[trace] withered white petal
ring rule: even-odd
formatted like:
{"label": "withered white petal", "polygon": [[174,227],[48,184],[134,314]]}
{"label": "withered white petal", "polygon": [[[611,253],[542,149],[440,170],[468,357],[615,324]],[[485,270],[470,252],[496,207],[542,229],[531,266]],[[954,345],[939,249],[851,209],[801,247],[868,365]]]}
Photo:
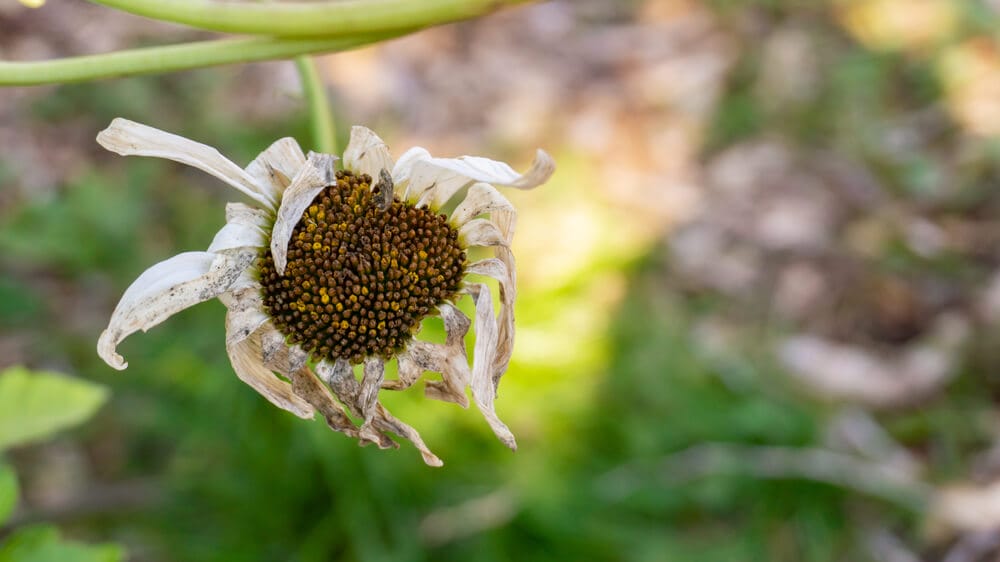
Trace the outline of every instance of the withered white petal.
{"label": "withered white petal", "polygon": [[[264,323],[268,322],[268,317],[264,310],[261,296],[258,290],[249,289],[247,290],[232,290],[219,295],[219,299],[224,303],[228,310],[226,320],[226,345],[234,345],[256,333]],[[257,358],[262,360],[262,354]]]}
{"label": "withered white petal", "polygon": [[430,159],[431,155],[427,150],[421,147],[413,147],[405,152],[396,162],[391,172],[393,180],[398,188],[409,185],[412,169],[417,162]]}
{"label": "withered white petal", "polygon": [[469,190],[464,200],[458,206],[450,217],[451,224],[461,227],[479,215],[501,211],[514,211],[511,203],[491,185],[484,183],[475,183]]}
{"label": "withered white petal", "polygon": [[442,381],[429,381],[424,392],[428,397],[456,403],[464,408],[468,407],[468,399],[465,393],[465,389],[469,384],[471,375],[468,364],[468,357],[465,345],[465,337],[471,325],[471,320],[455,307],[446,303],[439,307],[446,333],[446,341],[444,347],[444,363],[441,369],[436,370],[442,374]]}
{"label": "withered white petal", "polygon": [[498,380],[494,378],[493,367],[497,351],[498,328],[493,309],[492,298],[488,287],[483,284],[472,285],[470,293],[475,301],[476,307],[475,327],[476,339],[470,385],[472,390],[474,401],[498,439],[510,448],[516,451],[516,441],[510,430],[496,415],[494,404],[496,396]]}
{"label": "withered white petal", "polygon": [[281,194],[288,186],[300,168],[305,164],[306,158],[297,142],[292,137],[285,137],[273,143],[247,166],[246,172],[257,179],[259,183],[266,186],[270,189],[275,201],[279,200]]}
{"label": "withered white petal", "polygon": [[253,176],[223,156],[214,148],[158,129],[120,118],[115,118],[109,127],[99,133],[97,140],[104,148],[124,156],[135,155],[163,158],[186,164],[210,174],[234,187],[267,208],[273,208],[276,200],[268,186],[263,185]]}
{"label": "withered white petal", "polygon": [[370,425],[375,414],[375,406],[377,402],[378,392],[384,379],[384,362],[378,357],[368,358],[364,363],[363,376],[359,396],[359,407],[364,420],[365,425]]}
{"label": "withered white petal", "polygon": [[[276,406],[304,419],[311,419],[315,413],[311,405],[294,393],[290,384],[278,378],[263,364],[259,333],[251,333],[249,336],[231,339],[227,337],[227,353],[238,378],[244,382]],[[241,334],[244,328],[234,325],[238,322],[231,311],[227,316],[227,332],[234,331]]]}
{"label": "withered white petal", "polygon": [[218,252],[240,248],[262,248],[266,243],[267,231],[269,222],[265,212],[239,203],[228,203],[226,210],[227,222],[214,238],[208,249],[209,252]]}
{"label": "withered white petal", "polygon": [[272,231],[270,247],[277,272],[283,275],[287,259],[287,247],[295,226],[300,220],[302,215],[319,193],[327,186],[336,182],[334,164],[336,157],[324,154],[310,153],[307,160],[284,193]]}
{"label": "withered white petal", "polygon": [[407,348],[398,357],[398,371],[397,380],[385,380],[382,384],[382,389],[393,390],[403,390],[413,385],[425,371],[441,372],[444,368],[447,352],[444,346],[420,340],[414,339]]}
{"label": "withered white petal", "polygon": [[470,264],[465,271],[470,274],[477,274],[491,277],[505,283],[509,283],[509,274],[506,266],[499,258],[490,258],[482,260]]}
{"label": "withered white petal", "polygon": [[508,246],[509,242],[495,223],[491,220],[478,218],[467,222],[459,229],[458,238],[460,243],[466,246]]}
{"label": "withered white petal", "polygon": [[406,200],[420,207],[429,206],[437,209],[444,205],[456,193],[473,182],[469,178],[432,164],[429,159],[415,161],[410,170],[409,179],[404,196]]}
{"label": "withered white petal", "polygon": [[464,156],[457,158],[431,158],[428,162],[441,168],[457,173],[473,181],[520,189],[531,189],[540,185],[549,179],[555,170],[555,162],[545,151],[538,149],[535,159],[527,172],[520,174],[511,168],[508,164],[482,157]]}
{"label": "withered white petal", "polygon": [[265,365],[271,369],[285,375],[296,372],[306,365],[309,356],[298,345],[288,345],[285,336],[276,329],[270,321],[261,328],[262,357]]}
{"label": "withered white petal", "polygon": [[[361,386],[355,378],[352,369],[346,361],[340,360],[334,363],[325,360],[319,362],[316,367],[317,375],[330,386],[337,398],[356,416],[362,416],[360,404]],[[430,466],[442,466],[443,462],[430,451],[416,430],[392,416],[381,404],[376,403],[371,427],[380,432],[390,431],[411,441],[421,454],[424,462]],[[396,443],[382,433],[372,433],[360,437],[371,439],[382,448],[395,447]]]}
{"label": "withered white petal", "polygon": [[373,182],[378,182],[382,170],[391,171],[394,166],[388,147],[375,133],[366,127],[354,126],[351,131],[350,141],[343,155],[343,164],[346,169],[359,174],[367,174],[371,177]]}
{"label": "withered white petal", "polygon": [[[256,272],[255,268],[251,267],[243,271],[230,287],[228,291],[233,292],[243,290],[254,290],[259,292],[261,288],[260,284],[256,277]],[[226,303],[225,297],[226,293],[222,294],[219,299]]]}
{"label": "withered white petal", "polygon": [[111,366],[120,370],[126,368],[127,364],[115,350],[117,346],[124,338],[138,330],[146,331],[179,311],[201,302],[214,298],[227,290],[256,257],[254,253],[250,252],[227,255],[204,252],[186,252],[154,265],[138,277],[126,291],[112,315],[108,328],[102,334],[98,343],[98,354]]}
{"label": "withered white petal", "polygon": [[494,375],[497,381],[507,370],[513,351],[515,329],[514,316],[514,304],[516,300],[516,270],[513,254],[508,247],[496,247],[497,259],[503,262],[506,267],[507,273],[507,279],[500,279],[499,288],[501,304],[498,319],[498,326],[499,330],[497,355],[494,362]]}

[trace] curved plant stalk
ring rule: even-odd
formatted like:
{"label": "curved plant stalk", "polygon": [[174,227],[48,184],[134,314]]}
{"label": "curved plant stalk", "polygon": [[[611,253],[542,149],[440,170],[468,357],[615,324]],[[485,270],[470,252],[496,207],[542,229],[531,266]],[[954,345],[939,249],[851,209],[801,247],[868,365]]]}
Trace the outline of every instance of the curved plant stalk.
{"label": "curved plant stalk", "polygon": [[344,51],[409,33],[413,28],[391,32],[369,33],[336,38],[314,39],[295,39],[260,37],[214,40],[175,45],[144,48],[101,54],[42,61],[22,62],[0,62],[0,86],[32,85],[73,82],[193,69],[225,64],[287,58],[306,54]]}
{"label": "curved plant stalk", "polygon": [[429,26],[485,15],[506,5],[522,3],[529,0],[347,0],[316,2],[271,2],[259,3],[203,0],[90,0],[95,3],[153,19],[178,23],[197,28],[224,32],[292,37],[328,37]]}
{"label": "curved plant stalk", "polygon": [[315,63],[311,57],[305,56],[296,57],[296,63],[302,83],[304,93],[308,103],[315,150],[325,154],[338,154],[335,126],[332,110],[326,92],[326,88],[320,76]]}

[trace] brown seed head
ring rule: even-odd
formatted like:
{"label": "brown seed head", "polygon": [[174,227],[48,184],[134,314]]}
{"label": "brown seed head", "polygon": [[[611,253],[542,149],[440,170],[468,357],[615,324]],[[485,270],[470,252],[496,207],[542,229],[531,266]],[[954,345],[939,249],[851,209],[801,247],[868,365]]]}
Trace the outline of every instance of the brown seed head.
{"label": "brown seed head", "polygon": [[371,177],[338,170],[336,183],[321,192],[302,216],[289,242],[285,274],[277,275],[271,253],[267,249],[259,262],[264,306],[278,330],[317,359],[343,358],[356,365],[369,356],[390,357],[404,347],[423,318],[439,305],[455,296],[463,279],[466,256],[457,239],[457,231],[448,224],[445,216],[394,199],[385,211],[379,209],[385,205],[371,190]]}

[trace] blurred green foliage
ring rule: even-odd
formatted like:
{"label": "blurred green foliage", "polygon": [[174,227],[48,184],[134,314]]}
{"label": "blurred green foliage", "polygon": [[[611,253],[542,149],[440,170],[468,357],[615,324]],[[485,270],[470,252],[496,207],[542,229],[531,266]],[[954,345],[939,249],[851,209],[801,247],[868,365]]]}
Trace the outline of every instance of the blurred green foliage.
{"label": "blurred green foliage", "polygon": [[[92,383],[53,373],[32,372],[20,367],[13,367],[0,372],[0,453],[7,449],[44,439],[61,430],[74,426],[91,417],[104,402],[107,396],[105,389]],[[19,529],[0,543],[0,562],[117,562],[123,559],[122,549],[114,545],[91,546],[62,540],[56,529],[46,525],[35,525]],[[17,504],[19,496],[17,474],[0,458],[0,526],[7,521]]]}
{"label": "blurred green foliage", "polygon": [[107,396],[106,389],[89,382],[78,380],[54,373],[32,372],[20,367],[13,367],[0,372],[0,451],[14,446],[44,439],[60,429],[73,426],[91,417],[104,402]]}
{"label": "blurred green foliage", "polygon": [[0,562],[119,562],[124,559],[121,548],[114,545],[91,546],[62,540],[55,528],[44,525],[22,528],[0,545]]}

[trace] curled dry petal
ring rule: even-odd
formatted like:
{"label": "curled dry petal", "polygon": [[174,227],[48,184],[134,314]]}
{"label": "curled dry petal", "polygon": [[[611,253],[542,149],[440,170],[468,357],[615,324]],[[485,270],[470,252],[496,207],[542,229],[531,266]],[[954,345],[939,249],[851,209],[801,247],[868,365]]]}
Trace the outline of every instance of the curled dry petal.
{"label": "curled dry petal", "polygon": [[[362,439],[372,439],[382,448],[399,446],[382,432],[388,431],[410,440],[420,452],[424,462],[430,466],[442,466],[443,462],[430,451],[416,430],[392,416],[380,403],[376,401],[371,426],[378,431],[360,435]],[[316,369],[319,376],[333,391],[336,396],[356,416],[363,416],[360,400],[363,391],[350,366],[345,360],[339,360],[334,363],[323,361],[318,363]]]}
{"label": "curled dry petal", "polygon": [[[497,346],[496,353],[493,358],[493,371],[494,385],[498,387],[500,379],[506,371],[513,350],[514,324],[513,310],[516,291],[512,275],[513,271],[502,258],[490,258],[473,263],[467,268],[467,273],[485,275],[491,277],[499,281],[499,287],[501,304],[498,319]],[[504,248],[499,248],[504,252],[512,259],[512,254]]]}
{"label": "curled dry petal", "polygon": [[464,200],[456,208],[450,218],[451,224],[460,228],[478,216],[483,214],[508,211],[513,213],[514,209],[510,202],[491,185],[484,183],[477,183],[471,186]]}
{"label": "curled dry petal", "polygon": [[409,346],[398,358],[399,367],[398,379],[384,382],[381,388],[392,390],[403,390],[413,385],[426,370],[442,374],[442,381],[426,381],[425,393],[429,398],[456,403],[464,408],[468,407],[468,399],[465,393],[470,377],[467,354],[464,341],[471,323],[469,319],[452,305],[444,303],[439,308],[446,329],[446,342],[442,345],[414,339]]}
{"label": "curled dry petal", "polygon": [[207,251],[213,253],[241,248],[260,248],[265,245],[267,236],[266,232],[269,226],[269,222],[266,212],[240,203],[228,203],[226,209],[227,222],[214,238]]}
{"label": "curled dry petal", "polygon": [[382,389],[393,390],[405,390],[414,384],[425,371],[441,372],[444,368],[446,352],[444,346],[414,339],[405,351],[398,356],[398,375],[396,380],[385,380],[382,384]]}
{"label": "curled dry petal", "polygon": [[324,154],[310,153],[306,162],[301,168],[285,192],[278,210],[276,220],[272,230],[270,247],[274,261],[275,268],[279,275],[283,275],[287,259],[287,247],[295,226],[299,221],[303,213],[322,190],[336,181],[335,176],[334,164],[336,157]]}
{"label": "curled dry petal", "polygon": [[489,183],[493,185],[523,189],[531,189],[545,183],[555,171],[555,162],[545,151],[538,149],[535,159],[527,172],[520,174],[511,168],[508,164],[482,157],[464,156],[457,158],[431,158],[430,163],[464,176],[472,181]]}
{"label": "curled dry petal", "polygon": [[[333,391],[336,396],[348,409],[354,416],[365,417],[365,411],[362,402],[362,389],[354,375],[353,369],[348,362],[342,359],[338,359],[334,362],[322,361],[317,365],[317,374]],[[366,421],[358,431],[358,436],[362,443],[374,443],[382,449],[399,447],[396,443],[385,434],[375,430],[372,426],[378,413],[377,407],[372,413],[372,417]]]}
{"label": "curled dry petal", "polygon": [[300,370],[308,360],[308,354],[297,345],[288,345],[285,337],[269,321],[261,332],[262,350],[262,357],[265,365],[269,368],[285,375]]}
{"label": "curled dry petal", "polygon": [[[497,380],[506,372],[513,350],[515,330],[514,317],[514,306],[517,294],[516,283],[516,266],[513,253],[509,246],[497,246],[494,254],[506,265],[508,277],[506,281],[502,280],[499,287],[501,304],[498,320],[499,326],[498,351],[494,366]],[[506,239],[512,240],[517,216],[515,210],[496,210],[491,215],[491,219]]]}
{"label": "curled dry petal", "polygon": [[444,353],[444,363],[441,369],[435,369],[442,374],[442,381],[428,381],[426,386],[425,393],[430,398],[457,403],[464,408],[468,408],[468,399],[465,393],[465,389],[469,384],[471,377],[468,364],[468,359],[465,343],[465,337],[471,325],[470,319],[455,307],[446,303],[439,307],[446,332],[446,341],[443,347]]}
{"label": "curled dry petal", "polygon": [[384,379],[384,362],[379,357],[373,357],[368,359],[364,362],[363,377],[359,394],[358,401],[361,414],[364,419],[364,425],[370,425],[375,414],[375,406],[377,402],[378,392]]}
{"label": "curled dry petal", "polygon": [[474,182],[461,174],[436,166],[429,161],[425,161],[414,164],[413,179],[413,194],[421,193],[416,206],[428,206],[433,209],[440,209],[445,205],[462,189]]}
{"label": "curled dry petal", "polygon": [[476,309],[475,328],[476,338],[471,379],[472,393],[477,406],[498,438],[512,450],[516,450],[516,442],[513,435],[505,424],[497,417],[494,406],[498,379],[494,377],[493,367],[497,352],[498,336],[497,322],[493,312],[492,298],[488,287],[482,283],[471,286],[470,293],[475,301]]}
{"label": "curled dry petal", "polygon": [[280,373],[290,380],[292,392],[322,414],[330,428],[353,437],[358,437],[356,428],[341,406],[334,400],[329,391],[316,377],[306,363],[309,356],[296,346],[289,346],[285,343],[284,337],[267,321],[256,334],[260,339],[262,361],[266,368]]}
{"label": "curled dry petal", "polygon": [[509,242],[494,222],[490,220],[478,218],[479,219],[473,219],[462,226],[459,230],[458,237],[460,243],[467,247],[478,246],[508,246]]}
{"label": "curled dry petal", "polygon": [[267,186],[273,195],[275,201],[280,200],[280,196],[288,186],[301,167],[305,164],[306,158],[295,139],[286,137],[274,142],[253,161],[246,167],[246,172],[257,179],[258,183]]}
{"label": "curled dry petal", "polygon": [[303,419],[311,419],[314,414],[313,406],[294,393],[290,384],[278,378],[263,364],[260,334],[254,331],[244,337],[245,331],[251,328],[252,323],[244,323],[247,319],[231,309],[227,316],[227,352],[237,376],[273,404]]}
{"label": "curled dry petal", "polygon": [[460,190],[474,182],[480,182],[521,189],[531,189],[547,181],[556,168],[551,156],[539,149],[531,167],[525,174],[519,174],[505,163],[485,158],[466,156],[458,158],[434,158],[423,148],[414,148],[403,155],[392,174],[398,183],[406,183],[405,200],[438,209]]}
{"label": "curled dry petal", "polygon": [[[413,147],[405,152],[396,162],[391,172],[397,191],[410,183],[411,174],[414,166],[419,161],[432,159],[430,153],[425,149],[421,147]],[[405,191],[401,195],[405,196]]]}
{"label": "curled dry petal", "polygon": [[380,176],[381,170],[391,170],[394,164],[387,146],[375,133],[366,127],[354,126],[351,131],[351,137],[343,156],[345,168],[359,174],[368,174],[376,182]]}
{"label": "curled dry petal", "polygon": [[[230,291],[219,296],[227,308],[226,327],[226,340],[227,346],[236,344],[254,334],[269,319],[263,308],[262,299],[259,291],[254,289],[243,289],[235,291]],[[262,354],[257,358],[262,361]]]}
{"label": "curled dry petal", "polygon": [[223,156],[214,148],[158,129],[120,118],[115,118],[109,127],[99,133],[97,140],[104,148],[124,156],[133,155],[157,157],[176,161],[202,170],[227,183],[268,208],[273,208],[276,202],[270,187],[264,185],[253,176]]}
{"label": "curled dry petal", "polygon": [[295,394],[303,398],[314,407],[317,411],[321,412],[330,428],[356,438],[360,436],[356,428],[340,404],[335,401],[326,387],[321,384],[308,366],[302,366],[301,368],[287,374],[292,383],[292,387]]}
{"label": "curled dry petal", "polygon": [[482,260],[470,264],[465,271],[470,274],[475,274],[488,276],[508,284],[509,274],[506,266],[499,258],[490,258]]}
{"label": "curled dry petal", "polygon": [[111,366],[120,370],[127,367],[127,363],[116,351],[116,347],[124,338],[138,330],[146,331],[179,311],[224,293],[257,256],[254,252],[247,252],[232,254],[214,254],[206,252],[186,252],[154,265],[139,276],[125,292],[112,315],[108,328],[103,332],[98,342],[98,354]]}

